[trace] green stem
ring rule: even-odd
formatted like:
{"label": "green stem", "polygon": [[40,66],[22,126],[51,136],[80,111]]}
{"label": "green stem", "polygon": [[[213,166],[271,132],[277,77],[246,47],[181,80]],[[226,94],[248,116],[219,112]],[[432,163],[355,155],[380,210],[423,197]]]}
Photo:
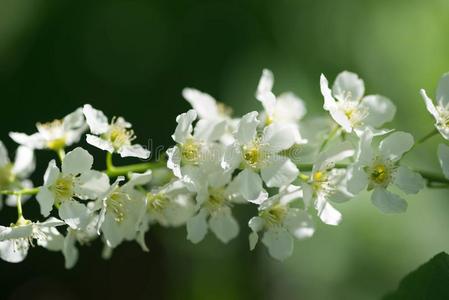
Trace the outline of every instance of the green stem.
{"label": "green stem", "polygon": [[22,200],[22,194],[18,194],[17,197],[16,202],[17,200],[17,206],[18,220],[21,220],[19,219],[23,218],[22,205],[21,198]]}
{"label": "green stem", "polygon": [[114,167],[112,159],[112,153],[108,152],[107,151],[106,158],[106,166],[107,170],[111,170],[115,168]]}
{"label": "green stem", "polygon": [[152,170],[156,169],[163,168],[167,165],[165,161],[158,161],[156,162],[151,162],[135,164],[125,166],[121,166],[117,167],[112,165],[107,166],[107,170],[103,171],[110,177],[115,177],[123,175],[128,175],[128,173],[135,172],[140,173],[144,172],[148,170]]}
{"label": "green stem", "polygon": [[329,133],[327,137],[322,143],[319,149],[319,153],[320,152],[325,148],[328,143],[336,134],[339,131],[340,127],[338,126],[334,126],[334,127]]}
{"label": "green stem", "polygon": [[416,142],[416,145],[424,143],[426,141],[435,135],[436,135],[440,132],[436,129],[432,130],[431,132],[424,136]]}
{"label": "green stem", "polygon": [[59,148],[61,149],[56,150],[58,157],[60,160],[62,162],[65,156],[65,152],[64,148]]}
{"label": "green stem", "polygon": [[39,187],[35,187],[37,188],[24,189],[20,190],[6,190],[0,191],[0,195],[34,195],[38,193],[39,191]]}

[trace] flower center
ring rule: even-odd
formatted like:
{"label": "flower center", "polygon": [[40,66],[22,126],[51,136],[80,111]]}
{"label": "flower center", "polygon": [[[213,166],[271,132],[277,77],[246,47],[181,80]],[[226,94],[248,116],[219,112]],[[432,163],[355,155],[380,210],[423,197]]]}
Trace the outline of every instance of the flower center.
{"label": "flower center", "polygon": [[353,127],[363,125],[363,120],[367,117],[368,113],[367,110],[360,107],[359,102],[353,101],[345,101],[340,105],[342,105],[342,109],[345,115],[346,116]]}
{"label": "flower center", "polygon": [[168,204],[169,200],[169,198],[163,193],[159,193],[155,194],[151,193],[147,193],[147,207],[148,211],[153,212],[160,212],[166,208]]}
{"label": "flower center", "polygon": [[389,171],[385,165],[383,164],[377,164],[372,168],[371,175],[371,180],[378,184],[381,184],[385,182],[389,177]]}
{"label": "flower center", "polygon": [[53,187],[53,192],[54,192],[56,197],[55,197],[59,202],[72,199],[74,193],[73,188],[74,190],[74,185],[73,176],[71,175],[67,175],[61,177],[57,179]]}
{"label": "flower center", "polygon": [[112,120],[108,131],[104,134],[104,138],[112,143],[115,150],[121,149],[120,148],[125,145],[130,145],[132,141],[136,138],[133,130],[127,128],[127,123],[120,118],[115,118],[115,116]]}
{"label": "flower center", "polygon": [[436,108],[438,112],[439,116],[438,125],[444,128],[449,128],[449,110],[441,104],[438,104]]}
{"label": "flower center", "polygon": [[200,153],[200,144],[195,141],[194,139],[190,138],[191,139],[187,139],[185,143],[181,145],[181,153],[183,162],[188,163],[197,163],[199,159]]}
{"label": "flower center", "polygon": [[251,144],[243,146],[243,158],[246,165],[252,168],[259,168],[264,160],[264,154],[261,148],[261,146],[257,138],[255,142],[254,140]]}
{"label": "flower center", "polygon": [[228,106],[221,102],[217,102],[217,106],[218,112],[222,117],[229,117],[231,116],[233,112],[232,108]]}
{"label": "flower center", "polygon": [[324,171],[318,171],[312,174],[312,187],[314,191],[317,191],[323,188],[324,185],[326,185],[328,177],[326,172]]}
{"label": "flower center", "polygon": [[36,125],[38,130],[44,137],[46,141],[48,148],[52,150],[59,150],[64,148],[66,144],[66,136],[63,121],[57,119],[53,121],[45,123],[39,123]]}
{"label": "flower center", "polygon": [[210,212],[213,212],[224,206],[226,203],[226,201],[223,188],[211,188],[213,189],[209,189],[209,196],[206,203],[206,207],[208,208]]}
{"label": "flower center", "polygon": [[121,223],[125,219],[127,211],[126,206],[126,202],[130,200],[130,196],[125,193],[121,192],[118,188],[116,191],[112,192],[108,199],[106,201],[108,210],[114,214],[115,216],[115,220],[117,223]]}
{"label": "flower center", "polygon": [[282,225],[284,219],[287,213],[287,208],[284,206],[280,204],[276,204],[270,208],[261,212],[260,215],[266,222],[268,226],[275,226]]}

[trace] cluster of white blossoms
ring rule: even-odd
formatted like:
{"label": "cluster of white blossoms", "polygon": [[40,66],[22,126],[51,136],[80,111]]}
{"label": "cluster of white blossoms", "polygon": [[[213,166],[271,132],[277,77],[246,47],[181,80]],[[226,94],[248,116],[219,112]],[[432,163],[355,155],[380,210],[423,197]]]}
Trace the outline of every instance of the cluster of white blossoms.
{"label": "cluster of white blossoms", "polygon": [[[337,226],[343,219],[336,206],[355,197],[363,191],[371,192],[372,204],[384,213],[404,213],[408,206],[402,194],[415,194],[426,185],[449,187],[449,145],[439,145],[438,154],[444,176],[414,171],[401,163],[401,158],[417,144],[411,134],[382,127],[394,118],[396,108],[390,100],[380,95],[365,95],[364,81],[355,74],[347,71],[338,74],[331,88],[324,74],[319,81],[324,102],[323,109],[329,113],[327,120],[305,119],[306,109],[304,101],[290,92],[275,95],[272,90],[274,81],[272,72],[264,69],[254,97],[260,102],[261,111],[249,112],[240,118],[232,116],[230,109],[207,94],[191,88],[184,89],[182,95],[191,105],[193,109],[179,115],[172,138],[175,145],[166,151],[166,156],[153,161],[117,166],[113,165],[113,154],[147,160],[151,151],[133,142],[136,138],[131,124],[121,117],[107,118],[103,112],[87,104],[60,120],[37,124],[38,132],[31,135],[11,131],[10,137],[20,145],[12,163],[4,146],[0,141],[0,204],[17,207],[18,220],[8,226],[0,226],[0,257],[7,262],[20,262],[25,258],[31,246],[37,245],[64,254],[66,268],[72,268],[78,260],[78,248],[100,238],[104,245],[103,257],[110,257],[114,249],[126,241],[136,241],[145,252],[149,250],[144,236],[154,226],[175,227],[186,226],[186,239],[194,243],[200,243],[210,230],[222,243],[228,243],[239,234],[242,222],[233,216],[237,205],[252,205],[254,214],[248,222],[249,248],[254,250],[260,240],[272,257],[282,261],[293,253],[294,239],[310,238],[314,233],[316,221]],[[423,89],[421,93],[428,110],[435,119],[435,130],[421,141],[438,132],[449,141],[449,74],[445,74],[438,86],[435,105]],[[42,185],[35,187],[29,178],[35,169],[34,151],[44,149],[55,151],[58,159],[49,162]],[[94,157],[86,150],[74,144],[84,140],[92,146],[105,151],[106,170],[94,170]],[[43,220],[28,220],[22,208],[26,200],[38,202]],[[314,126],[318,122],[327,126]],[[391,191],[392,185],[400,188]]]}

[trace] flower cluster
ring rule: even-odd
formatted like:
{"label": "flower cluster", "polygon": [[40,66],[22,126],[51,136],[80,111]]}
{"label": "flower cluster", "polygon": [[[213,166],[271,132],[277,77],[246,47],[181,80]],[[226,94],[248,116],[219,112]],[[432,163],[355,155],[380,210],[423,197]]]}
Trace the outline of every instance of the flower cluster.
{"label": "flower cluster", "polygon": [[[240,117],[232,116],[232,110],[205,93],[191,88],[184,89],[182,95],[193,107],[176,118],[177,125],[172,136],[175,145],[166,151],[166,157],[130,165],[114,166],[113,156],[149,159],[150,151],[135,142],[136,137],[131,124],[122,117],[107,118],[103,112],[87,104],[60,120],[37,124],[38,132],[30,135],[11,131],[10,137],[19,144],[14,162],[10,160],[6,149],[0,141],[0,203],[17,207],[18,220],[9,226],[0,226],[0,257],[7,262],[20,262],[25,258],[31,246],[37,245],[64,254],[66,268],[72,268],[78,260],[78,246],[87,245],[96,239],[102,239],[104,246],[103,257],[111,256],[112,250],[125,241],[136,241],[144,251],[149,251],[144,236],[154,226],[186,226],[186,239],[194,243],[200,243],[210,230],[222,243],[227,243],[238,236],[242,223],[233,216],[237,205],[254,206],[254,215],[249,221],[249,246],[252,251],[260,240],[272,257],[282,261],[293,253],[294,239],[310,238],[314,233],[316,221],[335,226],[343,220],[337,204],[352,199],[364,190],[370,192],[372,204],[384,213],[404,213],[408,206],[402,194],[416,194],[426,185],[449,186],[449,145],[439,145],[438,155],[445,178],[434,174],[416,172],[402,163],[402,157],[417,144],[411,134],[382,127],[394,118],[397,109],[388,98],[378,95],[365,95],[364,81],[356,74],[346,71],[338,74],[331,88],[325,76],[321,74],[320,85],[324,103],[323,108],[330,114],[325,123],[322,118],[306,118],[306,107],[304,101],[289,91],[276,96],[273,92],[274,77],[271,71],[264,69],[254,96],[260,103],[261,111],[252,111]],[[435,130],[420,142],[438,132],[449,141],[449,72],[441,80],[436,93],[436,106],[422,89],[426,107],[435,120]],[[35,168],[34,151],[44,149],[56,151],[58,159],[49,162],[41,186],[35,187],[29,178]],[[94,157],[86,150],[75,144],[83,140],[94,147],[105,151],[106,170],[94,170]],[[34,196],[44,220],[33,221],[26,218],[22,208],[24,202]],[[318,122],[326,126],[315,126]]]}

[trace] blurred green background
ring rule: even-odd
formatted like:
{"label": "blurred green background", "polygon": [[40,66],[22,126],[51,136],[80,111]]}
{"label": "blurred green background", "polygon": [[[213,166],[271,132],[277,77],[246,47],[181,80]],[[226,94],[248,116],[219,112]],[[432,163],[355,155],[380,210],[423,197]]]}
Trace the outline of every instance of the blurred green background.
{"label": "blurred green background", "polygon": [[[425,110],[418,89],[427,88],[432,96],[440,75],[449,70],[449,2],[445,0],[422,1],[414,0],[267,1],[263,0],[196,1],[192,0],[124,1],[0,0],[0,82],[1,124],[0,137],[13,152],[14,146],[6,134],[11,130],[33,133],[35,122],[61,117],[87,102],[105,111],[107,115],[122,115],[132,122],[141,144],[151,138],[155,144],[169,146],[176,115],[189,108],[181,96],[182,87],[189,86],[204,90],[234,108],[236,114],[260,108],[253,95],[263,67],[272,69],[276,77],[275,92],[292,90],[306,101],[310,116],[322,114],[322,98],[319,91],[319,76],[322,71],[331,80],[344,69],[356,72],[365,80],[368,93],[378,93],[390,97],[398,107],[397,119],[392,126],[421,137],[432,129],[432,120]],[[134,242],[119,247],[110,261],[100,259],[100,244],[82,248],[79,264],[71,271],[64,271],[62,254],[33,248],[26,261],[17,265],[0,262],[0,297],[10,299],[377,299],[395,288],[402,277],[438,252],[449,250],[449,199],[447,190],[424,190],[420,195],[407,197],[410,209],[405,214],[393,216],[381,214],[371,205],[365,194],[338,207],[345,217],[341,226],[332,227],[317,223],[318,231],[312,239],[296,243],[294,256],[282,264],[270,259],[262,246],[252,253],[248,251],[246,221],[255,210],[248,207],[238,209],[241,232],[240,237],[224,247],[210,234],[201,244],[194,246],[185,240],[185,229],[152,229],[148,237],[151,253],[143,253]],[[436,136],[406,157],[413,167],[438,171],[435,146],[443,140]],[[39,167],[34,180],[39,185],[51,153],[38,152]],[[13,219],[15,209],[2,209],[3,226]],[[27,216],[38,216],[35,203],[28,203],[24,208]],[[89,147],[102,160],[102,154]]]}

